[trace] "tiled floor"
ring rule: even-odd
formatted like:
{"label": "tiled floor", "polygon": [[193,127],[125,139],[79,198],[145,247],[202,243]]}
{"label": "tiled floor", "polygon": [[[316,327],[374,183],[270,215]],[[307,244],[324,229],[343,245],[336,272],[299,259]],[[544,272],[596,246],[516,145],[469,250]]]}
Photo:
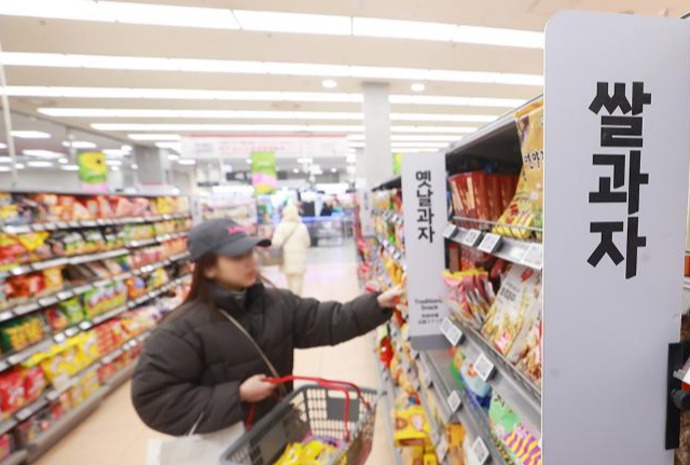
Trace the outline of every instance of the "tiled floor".
{"label": "tiled floor", "polygon": [[[131,405],[128,383],[108,398],[98,410],[36,463],[40,465],[58,465],[87,463],[91,465],[146,465],[147,440],[163,436],[142,425]],[[335,347],[297,351],[295,373],[347,380],[366,386],[379,386],[372,351],[372,336],[368,335]],[[346,300],[356,296],[359,291],[355,272],[355,253],[352,245],[335,248],[318,248],[310,250],[310,268],[305,279],[305,295],[327,300]],[[390,465],[392,452],[390,438],[381,415],[390,413],[379,410],[376,429],[374,447],[368,463],[375,465]],[[268,275],[279,286],[285,285],[282,277],[274,270],[269,270]]]}

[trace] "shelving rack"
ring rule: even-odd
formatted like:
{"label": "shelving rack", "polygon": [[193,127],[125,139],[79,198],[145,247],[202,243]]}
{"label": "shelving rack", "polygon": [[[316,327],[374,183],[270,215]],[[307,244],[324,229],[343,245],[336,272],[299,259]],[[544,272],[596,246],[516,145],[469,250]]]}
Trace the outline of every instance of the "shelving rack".
{"label": "shelving rack", "polygon": [[[131,377],[135,368],[135,363],[130,363],[104,381],[96,392],[55,421],[48,430],[4,460],[0,464],[5,465],[33,462],[63,437],[72,431],[76,425],[98,408],[103,399],[114,391]],[[89,330],[143,305],[190,280],[190,274],[184,274],[163,285],[146,291],[135,298],[128,298],[123,305],[83,320],[59,331],[47,331],[42,341],[18,351],[0,356],[0,373],[20,364],[35,354],[49,349],[52,345],[61,343],[81,332]],[[188,252],[182,252],[158,261],[127,270],[115,275],[100,277],[90,282],[77,284],[33,299],[12,303],[0,310],[0,322],[30,314],[91,291],[136,276],[147,275],[157,270],[188,260]],[[90,374],[120,357],[143,343],[150,333],[150,329],[132,337],[110,352],[105,354],[69,378],[54,382],[35,399],[0,422],[0,434],[6,433],[50,404]],[[188,230],[180,230],[170,233],[163,233],[153,237],[126,241],[120,248],[76,255],[57,257],[19,265],[1,272],[0,279],[43,270],[53,267],[76,265],[124,256],[139,248],[161,244],[174,239],[182,239],[188,236]],[[117,226],[152,224],[173,220],[191,218],[191,212],[123,218],[114,218],[15,225],[0,224],[0,233],[11,234],[22,234],[44,231],[51,232]],[[70,194],[78,196],[88,196],[92,194],[79,193],[53,192],[57,194]],[[30,194],[35,192],[13,190],[12,194]],[[134,197],[167,197],[162,195],[135,195]]]}
{"label": "shelving rack", "polygon": [[[487,410],[476,406],[455,378],[450,369],[452,357],[448,350],[421,352],[409,366],[425,391],[433,397],[435,409],[421,396],[422,403],[433,430],[433,441],[441,464],[447,464],[444,424],[461,422],[472,442],[472,447],[481,464],[505,465],[509,463],[491,430]],[[480,358],[490,367],[491,374],[487,382],[516,413],[524,424],[537,435],[541,435],[541,390],[500,353],[476,330],[460,322],[447,318],[439,328],[449,341],[448,347],[459,346],[471,363]],[[471,160],[484,159],[518,170],[522,165],[520,143],[512,111],[457,142],[444,149],[447,169],[451,173],[465,170]],[[541,271],[543,260],[543,249],[540,242],[510,238],[492,233],[492,229],[497,223],[450,217],[443,235],[449,241],[490,254],[507,261]],[[404,255],[384,238],[376,236],[376,241],[393,258],[404,264]],[[400,176],[374,187],[374,191],[401,187]],[[388,212],[374,210],[374,214],[382,215],[386,221],[402,223],[402,217]],[[505,226],[514,230],[520,228],[510,225]]]}

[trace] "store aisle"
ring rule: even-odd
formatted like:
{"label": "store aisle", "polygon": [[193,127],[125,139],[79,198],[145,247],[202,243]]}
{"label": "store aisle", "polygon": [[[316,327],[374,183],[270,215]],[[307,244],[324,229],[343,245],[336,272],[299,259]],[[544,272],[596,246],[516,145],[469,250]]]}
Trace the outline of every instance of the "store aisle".
{"label": "store aisle", "polygon": [[[149,429],[141,423],[131,406],[128,382],[107,399],[98,410],[36,463],[40,465],[59,465],[69,463],[88,463],[92,465],[146,465],[146,447],[149,439],[163,436]],[[378,377],[372,353],[372,335],[367,335],[339,346],[297,351],[295,373],[300,374],[347,380],[366,386],[378,386]],[[359,291],[357,282],[354,246],[350,244],[343,247],[311,249],[309,255],[310,266],[305,279],[305,295],[323,299],[347,300],[357,295]],[[390,413],[379,409],[374,447],[369,464],[392,465],[392,448],[389,434],[386,430],[382,415]],[[284,286],[283,277],[275,270],[269,270],[267,276],[279,286]]]}

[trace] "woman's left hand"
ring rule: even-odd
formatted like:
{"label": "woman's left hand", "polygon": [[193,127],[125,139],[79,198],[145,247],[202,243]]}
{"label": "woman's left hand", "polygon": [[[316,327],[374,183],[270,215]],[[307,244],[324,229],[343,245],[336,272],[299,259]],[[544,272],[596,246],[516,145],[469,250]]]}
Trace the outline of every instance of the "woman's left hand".
{"label": "woman's left hand", "polygon": [[402,286],[399,285],[389,289],[378,296],[377,301],[380,307],[385,308],[394,308],[399,302],[404,290]]}

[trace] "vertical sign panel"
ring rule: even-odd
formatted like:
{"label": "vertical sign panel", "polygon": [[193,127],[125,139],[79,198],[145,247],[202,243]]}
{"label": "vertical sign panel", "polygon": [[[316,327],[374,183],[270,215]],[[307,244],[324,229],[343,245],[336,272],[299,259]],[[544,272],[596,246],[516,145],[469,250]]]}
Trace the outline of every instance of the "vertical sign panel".
{"label": "vertical sign panel", "polygon": [[571,12],[556,16],[547,27],[545,73],[545,150],[547,154],[545,177],[543,433],[544,463],[552,465],[580,465],[585,454],[587,464],[672,465],[672,453],[664,450],[667,344],[679,339],[683,264],[687,208],[690,113],[690,27],[685,20]]}
{"label": "vertical sign panel", "polygon": [[446,225],[446,188],[445,157],[443,151],[432,154],[405,154],[402,160],[402,190],[404,202],[404,225],[407,271],[407,286],[409,305],[409,322],[411,344],[415,350],[429,350],[447,347],[447,343],[440,331],[441,322],[447,314],[444,285],[441,276],[445,264],[443,231]]}
{"label": "vertical sign panel", "polygon": [[375,234],[372,215],[372,193],[365,189],[358,191],[359,217],[363,237],[373,237]]}
{"label": "vertical sign panel", "polygon": [[276,158],[274,152],[254,152],[251,154],[252,166],[251,170],[252,178],[252,184],[255,189],[256,195],[272,194],[275,191],[277,183]]}
{"label": "vertical sign panel", "polygon": [[77,155],[77,164],[79,169],[78,174],[81,184],[82,190],[89,192],[108,192],[108,168],[106,162],[105,155],[101,152],[82,152]]}

